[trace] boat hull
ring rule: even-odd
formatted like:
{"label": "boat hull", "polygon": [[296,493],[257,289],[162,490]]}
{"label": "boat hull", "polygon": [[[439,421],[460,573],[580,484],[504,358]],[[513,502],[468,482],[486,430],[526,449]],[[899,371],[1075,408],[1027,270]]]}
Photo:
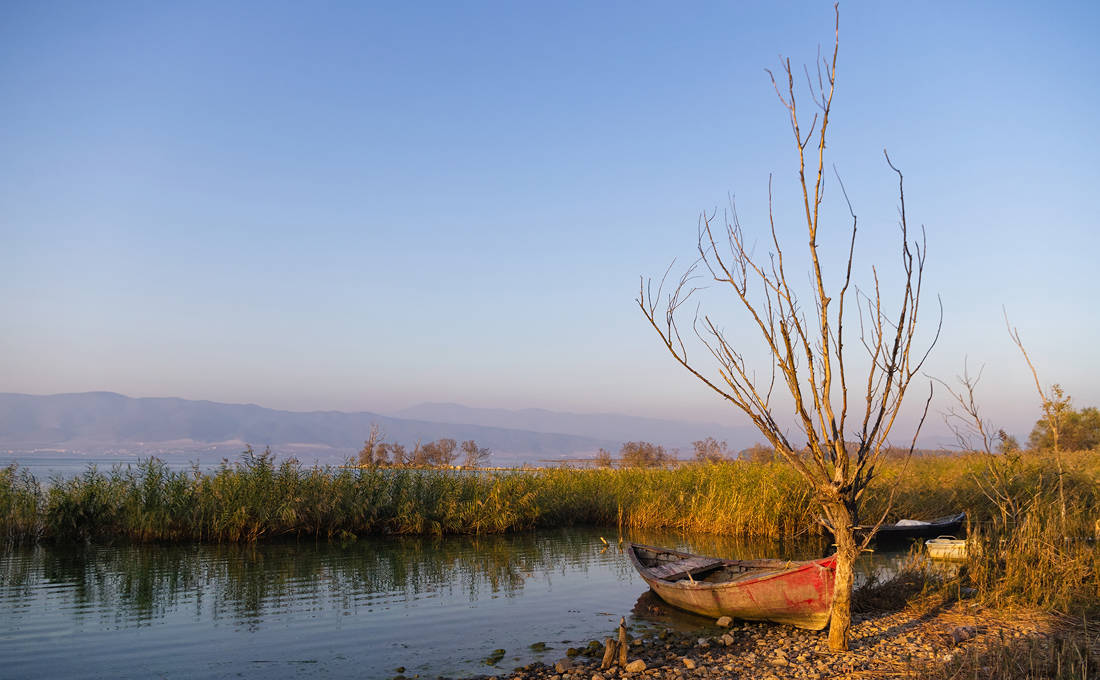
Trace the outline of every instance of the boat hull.
{"label": "boat hull", "polygon": [[[872,539],[876,544],[899,543],[917,539],[933,538],[945,534],[960,535],[966,517],[964,513],[956,515],[935,519],[926,524],[902,526],[894,525],[884,525],[879,528]],[[863,525],[852,527],[857,538],[863,538],[875,527]],[[827,523],[823,522],[826,531],[832,536],[832,527]]]}
{"label": "boat hull", "polygon": [[[822,630],[828,623],[833,594],[835,575],[835,558],[806,562],[787,562],[788,568],[762,570],[763,576],[724,583],[711,583],[690,579],[668,580],[656,577],[641,563],[630,545],[631,557],[641,576],[656,594],[668,604],[698,614],[714,618],[725,616],[746,620],[770,621],[812,630]],[[721,561],[725,564],[748,564],[732,561]]]}

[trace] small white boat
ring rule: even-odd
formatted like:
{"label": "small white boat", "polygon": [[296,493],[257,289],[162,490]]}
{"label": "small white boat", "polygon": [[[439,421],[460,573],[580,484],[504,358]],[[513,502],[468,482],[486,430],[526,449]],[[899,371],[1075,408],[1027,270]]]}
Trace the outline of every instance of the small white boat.
{"label": "small white boat", "polygon": [[967,557],[967,541],[963,539],[958,539],[953,536],[939,536],[939,537],[925,541],[926,549],[929,557],[935,559],[964,561]]}

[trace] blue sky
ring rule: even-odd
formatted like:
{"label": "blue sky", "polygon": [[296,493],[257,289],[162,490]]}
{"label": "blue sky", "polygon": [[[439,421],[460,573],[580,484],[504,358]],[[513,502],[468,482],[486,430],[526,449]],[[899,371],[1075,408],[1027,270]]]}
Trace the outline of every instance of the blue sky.
{"label": "blue sky", "polygon": [[[764,70],[788,55],[797,67],[832,46],[832,5],[824,2],[698,3],[53,3],[11,2],[0,5],[0,279],[0,391],[43,393],[104,389],[139,396],[178,396],[294,409],[389,410],[424,401],[745,422],[674,365],[634,304],[640,275],[659,276],[672,259],[691,260],[698,214],[735,198],[747,231],[763,235],[769,173],[774,173],[781,234],[794,250],[806,242],[794,217],[794,150],[787,121]],[[1094,3],[848,3],[841,6],[841,45],[830,151],[861,219],[856,275],[897,262],[896,184],[881,155],[884,146],[905,173],[908,214],[929,236],[926,288],[944,299],[944,330],[927,371],[948,380],[965,362],[986,366],[980,397],[994,423],[1025,436],[1039,408],[1030,374],[1004,329],[1002,305],[1018,327],[1045,383],[1060,382],[1079,405],[1100,404],[1100,328],[1094,308],[1100,239],[1094,202],[1100,180],[1096,118],[1100,94],[1100,11]],[[832,192],[825,251],[845,242],[847,224]],[[708,310],[736,330],[746,320],[717,296]],[[750,353],[759,341],[747,330],[741,337]]]}

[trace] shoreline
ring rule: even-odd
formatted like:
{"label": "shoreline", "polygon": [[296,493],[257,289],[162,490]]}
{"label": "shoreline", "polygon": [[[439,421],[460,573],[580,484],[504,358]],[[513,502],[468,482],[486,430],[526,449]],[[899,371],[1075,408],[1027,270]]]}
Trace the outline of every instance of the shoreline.
{"label": "shoreline", "polygon": [[[881,611],[853,614],[849,652],[837,653],[827,650],[827,631],[809,631],[774,623],[734,621],[728,629],[714,625],[688,634],[667,629],[645,631],[629,642],[628,669],[614,667],[601,671],[604,642],[597,640],[570,650],[579,652],[572,656],[562,653],[550,661],[532,663],[509,671],[480,675],[466,680],[601,680],[622,679],[684,680],[690,678],[714,678],[756,680],[819,680],[830,678],[930,677],[952,665],[972,661],[983,667],[985,655],[1007,654],[1006,649],[1047,648],[1055,637],[1060,621],[1046,613],[1023,610],[999,610],[964,601],[947,604],[915,604],[898,611]],[[393,680],[407,677],[398,673]]]}

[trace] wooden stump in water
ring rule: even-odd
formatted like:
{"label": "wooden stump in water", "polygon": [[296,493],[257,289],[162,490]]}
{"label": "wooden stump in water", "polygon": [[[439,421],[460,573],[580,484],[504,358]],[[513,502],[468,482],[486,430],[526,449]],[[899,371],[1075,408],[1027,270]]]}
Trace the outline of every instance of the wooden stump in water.
{"label": "wooden stump in water", "polygon": [[617,640],[613,638],[607,638],[605,642],[605,652],[600,666],[601,670],[605,670],[613,666],[617,665],[617,661],[619,644]]}
{"label": "wooden stump in water", "polygon": [[625,621],[625,617],[621,617],[618,632],[618,659],[620,667],[625,667],[627,664],[627,657],[629,646],[629,642],[626,630]]}
{"label": "wooden stump in water", "polygon": [[626,630],[625,623],[625,617],[621,617],[618,632],[618,639],[612,638],[607,638],[605,642],[605,650],[601,665],[601,670],[605,670],[614,666],[626,667],[627,663],[627,655],[629,647],[629,641]]}

